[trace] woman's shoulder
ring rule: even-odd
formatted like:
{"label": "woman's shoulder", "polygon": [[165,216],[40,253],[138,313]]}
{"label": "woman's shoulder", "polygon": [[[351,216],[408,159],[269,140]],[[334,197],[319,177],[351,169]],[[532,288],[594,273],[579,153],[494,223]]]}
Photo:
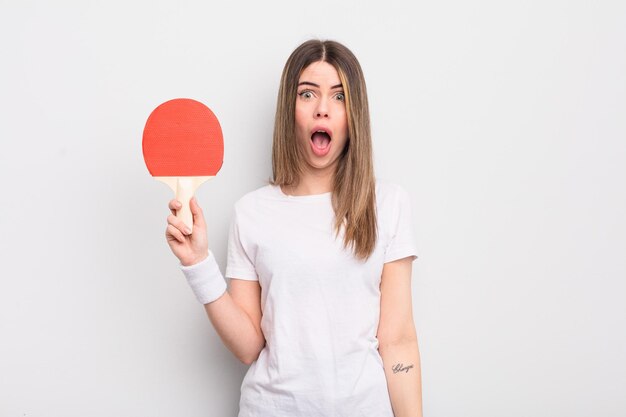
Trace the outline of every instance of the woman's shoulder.
{"label": "woman's shoulder", "polygon": [[400,199],[406,198],[408,195],[407,191],[400,185],[391,181],[384,179],[377,178],[375,188],[376,186],[376,197],[378,203],[390,201],[396,201]]}
{"label": "woman's shoulder", "polygon": [[377,216],[381,219],[393,219],[397,218],[400,212],[407,210],[411,210],[411,199],[408,193],[403,186],[390,181],[377,179],[376,184],[376,196]]}
{"label": "woman's shoulder", "polygon": [[277,187],[271,184],[267,184],[246,193],[236,201],[234,206],[235,210],[239,210],[253,208],[263,201],[278,199],[280,196],[280,192],[277,191]]}

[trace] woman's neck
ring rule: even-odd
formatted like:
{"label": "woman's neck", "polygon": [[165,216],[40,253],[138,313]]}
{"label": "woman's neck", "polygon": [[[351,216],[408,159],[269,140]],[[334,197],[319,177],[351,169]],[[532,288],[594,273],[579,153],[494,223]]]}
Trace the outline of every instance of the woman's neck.
{"label": "woman's neck", "polygon": [[296,196],[311,195],[321,194],[333,191],[333,176],[326,173],[308,171],[304,173],[297,184],[288,186],[282,186],[282,189],[285,194]]}

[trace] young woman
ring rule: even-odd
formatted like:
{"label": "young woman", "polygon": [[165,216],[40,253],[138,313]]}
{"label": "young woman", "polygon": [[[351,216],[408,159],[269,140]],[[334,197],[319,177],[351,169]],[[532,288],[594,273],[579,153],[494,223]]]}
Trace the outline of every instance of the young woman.
{"label": "young woman", "polygon": [[[229,234],[226,277],[230,278],[229,290],[208,247],[205,220],[196,199],[190,201],[194,217],[193,234],[172,214],[168,218],[166,238],[192,288],[222,340],[238,359],[250,366],[242,384],[239,417],[313,416],[318,417],[397,417],[422,415],[420,361],[417,338],[412,314],[411,285],[412,260],[416,259],[408,196],[400,187],[374,178],[366,84],[358,61],[346,47],[336,42],[311,40],[299,46],[290,56],[283,71],[278,98],[273,143],[273,178],[270,184],[245,195],[236,204]],[[181,204],[174,199],[168,205],[173,214]]]}

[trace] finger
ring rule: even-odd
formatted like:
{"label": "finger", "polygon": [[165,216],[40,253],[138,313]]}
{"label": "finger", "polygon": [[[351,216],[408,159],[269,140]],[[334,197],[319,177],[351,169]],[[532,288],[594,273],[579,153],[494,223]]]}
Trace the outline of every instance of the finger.
{"label": "finger", "polygon": [[184,222],[173,214],[172,214],[167,217],[167,220],[168,224],[178,229],[179,231],[185,235],[187,235],[191,234],[191,230],[184,224]]}
{"label": "finger", "polygon": [[171,212],[175,215],[177,210],[180,210],[182,207],[182,205],[179,200],[173,199],[171,201],[170,199],[168,206]]}
{"label": "finger", "polygon": [[171,224],[168,224],[168,225],[166,229],[166,237],[168,241],[172,240],[176,240],[181,243],[185,243],[185,238],[183,234],[175,227]]}
{"label": "finger", "polygon": [[193,220],[194,226],[197,225],[200,227],[205,227],[205,222],[202,210],[199,205],[195,196],[190,200],[190,208],[193,216]]}

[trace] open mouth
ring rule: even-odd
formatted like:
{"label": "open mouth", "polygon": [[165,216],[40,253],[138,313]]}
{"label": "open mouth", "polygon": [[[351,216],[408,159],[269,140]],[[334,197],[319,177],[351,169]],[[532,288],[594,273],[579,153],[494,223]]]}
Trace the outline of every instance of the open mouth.
{"label": "open mouth", "polygon": [[332,137],[330,132],[323,128],[316,128],[313,132],[311,136],[311,146],[313,153],[317,156],[323,157],[330,151],[331,145]]}

